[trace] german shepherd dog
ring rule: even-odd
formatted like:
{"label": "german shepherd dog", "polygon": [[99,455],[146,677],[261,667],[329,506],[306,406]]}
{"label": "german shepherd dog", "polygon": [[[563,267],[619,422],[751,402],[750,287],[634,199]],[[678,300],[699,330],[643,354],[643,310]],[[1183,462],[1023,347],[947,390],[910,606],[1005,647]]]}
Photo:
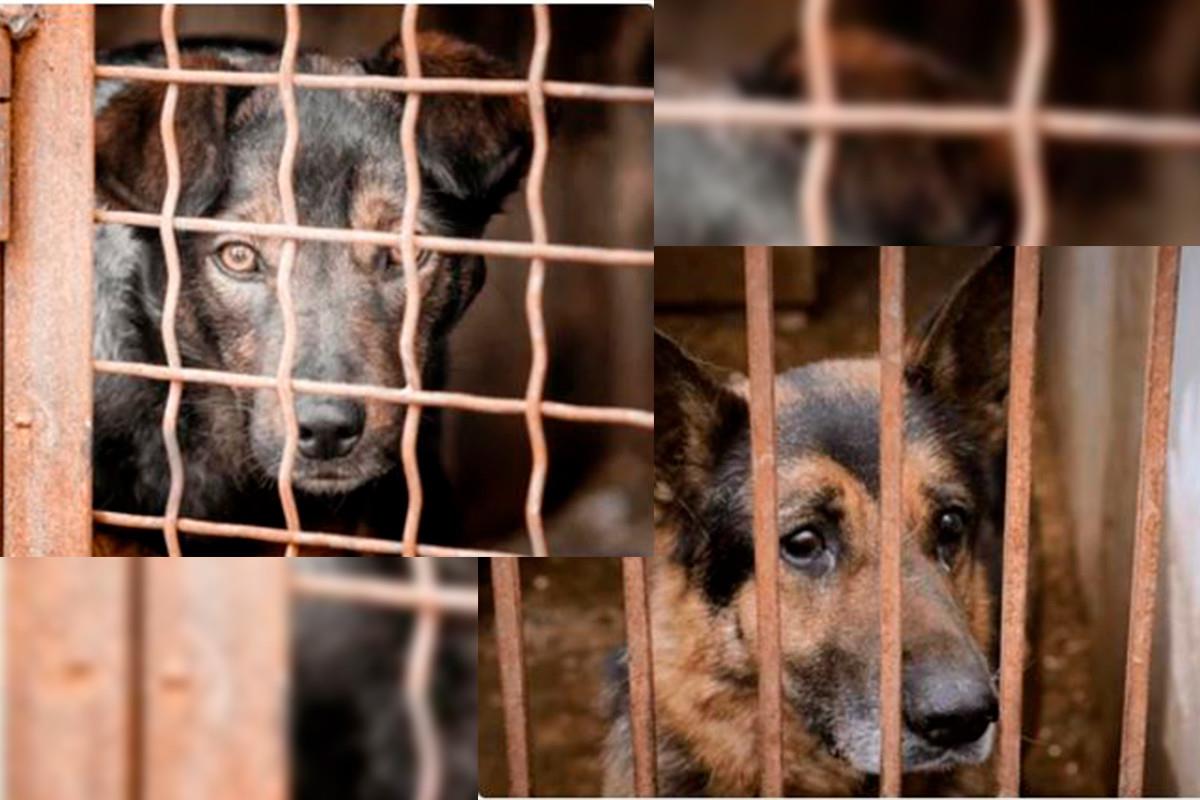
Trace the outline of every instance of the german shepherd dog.
{"label": "german shepherd dog", "polygon": [[[404,384],[397,339],[407,301],[399,248],[299,240],[291,289],[297,322],[294,377],[396,387]],[[405,176],[399,134],[404,96],[382,91],[300,90],[295,91],[300,135],[293,176],[300,224],[371,231],[398,231],[404,204]],[[182,279],[177,317],[178,344],[184,366],[257,375],[274,375],[280,359],[284,327],[275,285],[284,241],[252,235],[178,232]],[[179,92],[175,126],[182,177],[177,214],[256,223],[283,222],[277,175],[286,129],[277,88],[184,85]],[[407,497],[397,460],[404,407],[375,401],[298,394],[299,448],[293,476],[305,526],[396,536]],[[421,101],[418,141],[422,186],[418,233],[477,238],[528,169],[532,142],[524,98],[426,94]],[[275,480],[286,436],[276,392],[190,384],[184,389],[178,431],[187,471],[181,510],[185,516],[271,525],[282,522]],[[165,507],[170,478],[160,428],[168,384],[103,374],[95,384],[95,503],[99,509],[159,515]],[[96,237],[95,358],[166,364],[161,328],[167,273],[158,230],[104,225]],[[159,120],[166,90],[163,84],[106,82],[97,89],[96,182],[100,204],[108,209],[159,212],[168,184]],[[486,267],[479,256],[424,252],[418,256],[422,294],[417,350],[425,389],[444,384],[446,338],[482,287]],[[423,74],[431,76],[513,77],[514,71],[476,46],[429,32],[419,42]],[[192,69],[272,71],[279,59],[253,44],[185,40],[181,62]],[[453,530],[452,521],[434,516],[450,507],[437,453],[437,413],[425,411],[420,457],[431,513],[426,516],[429,533]],[[332,75],[403,74],[404,54],[395,40],[365,62],[302,53],[296,71]],[[161,49],[137,48],[101,57],[109,63],[162,63]]]}
{"label": "german shepherd dog", "polygon": [[[1012,250],[1000,250],[964,280],[906,345],[903,576],[903,761],[908,792],[966,794],[987,792],[998,702],[993,667],[996,663],[1012,278]],[[753,795],[759,791],[756,644],[750,449],[745,379],[701,365],[665,336],[655,334],[655,553],[651,583],[660,791],[666,795]],[[786,371],[776,377],[784,708],[785,791],[799,796],[874,792],[880,763],[878,598],[879,366],[876,359],[828,360]],[[606,795],[629,795],[631,774],[626,680],[618,658],[607,754]]]}

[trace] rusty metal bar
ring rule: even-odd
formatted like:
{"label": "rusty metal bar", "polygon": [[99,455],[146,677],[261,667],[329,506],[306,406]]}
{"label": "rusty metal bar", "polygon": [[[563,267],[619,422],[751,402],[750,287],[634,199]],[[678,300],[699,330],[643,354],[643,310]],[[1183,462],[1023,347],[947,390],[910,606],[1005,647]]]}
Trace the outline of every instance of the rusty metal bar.
{"label": "rusty metal bar", "polygon": [[[534,557],[548,555],[541,512],[548,466],[548,453],[541,408],[549,359],[546,338],[543,297],[546,267],[546,259],[538,257],[531,260],[527,282],[525,304],[531,348],[531,363],[526,391],[526,423],[530,441],[532,461],[525,510],[526,525]],[[529,174],[526,181],[526,203],[534,246],[545,246],[548,242],[547,225],[543,199],[546,167],[549,151],[549,134],[543,86],[551,39],[549,8],[544,5],[534,5],[533,10],[535,34],[528,74],[529,91],[527,96],[533,137],[533,150]]]}
{"label": "rusty metal bar", "polygon": [[91,457],[92,374],[81,366],[91,362],[92,295],[93,109],[91,72],[93,65],[93,9],[86,5],[45,6],[40,29],[15,51],[13,93],[19,104],[12,118],[13,194],[11,238],[4,253],[4,523],[6,555],[89,555],[91,550]]}
{"label": "rusty metal bar", "polygon": [[[544,258],[549,261],[615,266],[653,267],[653,251],[560,244],[536,244],[528,242],[417,235],[414,240],[418,248],[434,252],[481,255],[518,259]],[[236,233],[273,238],[292,238],[300,240],[375,244],[385,246],[401,246],[402,235],[387,232],[268,223],[254,223],[232,220],[190,217],[174,217],[173,224],[177,230],[213,233]],[[155,228],[161,225],[161,215],[151,213],[97,209],[93,215],[96,222]]]}
{"label": "rusty metal bar", "polygon": [[[279,496],[287,530],[292,533],[300,530],[299,513],[294,493],[292,475],[299,442],[299,427],[291,382],[297,343],[297,322],[291,287],[298,246],[295,238],[286,238],[282,244],[276,287],[283,323],[283,334],[276,376],[276,388],[285,434],[277,479]],[[300,15],[296,4],[288,4],[285,8],[286,34],[278,72],[278,91],[285,121],[285,136],[277,172],[277,183],[284,224],[298,226],[298,215],[293,183],[294,163],[299,141],[299,122],[293,81],[300,37]],[[296,545],[289,543],[284,553],[288,556],[297,555]]]}
{"label": "rusty metal bar", "polygon": [[7,241],[10,233],[11,197],[11,134],[12,130],[10,97],[11,99],[13,55],[11,34],[6,25],[0,20],[0,243]]}
{"label": "rusty metal bar", "polygon": [[291,589],[299,595],[387,608],[421,610],[427,608],[435,608],[448,613],[475,615],[478,610],[478,593],[476,588],[462,588],[427,586],[417,583],[405,583],[390,579],[372,578],[358,576],[348,577],[342,575],[304,572],[293,572],[291,579]]}
{"label": "rusty metal bar", "polygon": [[768,246],[745,247],[747,338],[749,357],[750,418],[751,422],[755,583],[757,612],[759,732],[761,763],[761,795],[767,797],[781,797],[783,792],[782,736],[782,678],[779,589],[779,543],[778,538],[775,436],[773,296],[771,254]]}
{"label": "rusty metal bar", "polygon": [[[421,289],[417,266],[416,225],[422,188],[417,143],[417,127],[421,96],[410,92],[406,97],[402,116],[400,137],[405,170],[406,187],[400,243],[405,281],[405,304],[399,346],[406,387],[417,392],[421,389],[421,372],[417,362],[415,341],[421,303]],[[401,439],[401,453],[407,489],[407,501],[403,534],[406,555],[415,556],[419,523],[423,505],[423,492],[416,450],[421,408],[417,405],[407,405]],[[402,15],[401,34],[407,76],[420,78],[421,70],[417,38],[417,5],[405,4]]]}
{"label": "rusty metal bar", "polygon": [[902,608],[901,551],[905,525],[903,504],[904,430],[904,289],[905,263],[903,247],[883,247],[880,256],[880,525],[879,530],[880,606],[879,610],[881,658],[880,677],[881,775],[880,796],[899,796],[901,792],[902,764],[902,643],[901,630]]}
{"label": "rusty metal bar", "polygon": [[504,714],[505,736],[510,795],[514,797],[532,797],[533,791],[529,745],[529,734],[521,600],[520,559],[494,558],[491,561],[497,646]]}
{"label": "rusty metal bar", "polygon": [[1042,97],[1049,63],[1051,40],[1049,5],[1047,0],[1021,0],[1022,33],[1022,52],[1014,85],[1013,100],[1013,149],[1015,156],[1015,172],[1021,218],[1018,240],[1027,246],[1044,242],[1047,228],[1047,192],[1043,154],[1043,142],[1037,124],[1037,109]]}
{"label": "rusty metal bar", "polygon": [[131,560],[127,559],[6,559],[8,584],[6,628],[7,796],[24,800],[129,800],[133,791],[132,754],[134,719],[128,693],[131,677],[130,627]]}
{"label": "rusty metal bar", "polygon": [[[395,388],[372,385],[292,379],[293,390],[302,393],[353,397],[400,404],[410,403],[495,414],[524,414],[527,406],[526,401],[513,398],[498,398],[444,391],[412,391],[406,388]],[[242,374],[194,368],[173,369],[168,367],[137,362],[100,361],[93,362],[96,372],[125,375],[155,380],[168,380],[175,378],[189,382],[222,385],[238,388],[275,389],[276,379],[271,376]],[[653,430],[653,413],[637,409],[585,406],[543,400],[541,405],[544,416],[571,421],[624,425]]]}
{"label": "rusty metal bar", "polygon": [[1000,667],[1000,711],[997,768],[999,795],[1015,797],[1019,795],[1020,783],[1023,680],[1027,657],[1026,614],[1029,555],[1032,425],[1033,420],[1036,354],[1036,326],[1039,303],[1040,271],[1040,251],[1033,247],[1019,247],[1016,252],[1013,299],[1011,357],[1007,442]]}
{"label": "rusty metal bar", "polygon": [[[290,533],[285,530],[261,526],[218,522],[182,517],[179,521],[179,530],[190,534],[230,538],[242,538],[271,543],[286,544],[292,543],[315,548],[332,548],[374,555],[404,555],[402,542],[355,535],[305,531]],[[105,511],[94,511],[92,516],[96,523],[131,529],[162,529],[162,517]],[[460,557],[512,556],[517,554],[489,550],[418,544],[417,555]]]}
{"label": "rusty metal bar", "polygon": [[1150,333],[1147,350],[1134,551],[1119,774],[1119,794],[1126,797],[1141,796],[1143,789],[1150,676],[1162,521],[1162,510],[1170,411],[1170,398],[1179,270],[1180,247],[1158,248],[1150,320]]}
{"label": "rusty metal bar", "polygon": [[[834,130],[822,127],[814,129],[805,166],[800,179],[800,200],[802,229],[810,243],[817,246],[832,244],[833,236],[829,215],[829,197],[836,143]],[[804,43],[805,71],[810,102],[816,114],[836,107],[833,57],[830,40],[830,24],[832,0],[808,0],[801,4],[800,25]]]}
{"label": "rusty metal bar", "polygon": [[[177,312],[182,280],[179,250],[172,221],[176,211],[181,191],[181,166],[175,130],[175,117],[180,89],[177,84],[168,84],[160,114],[160,133],[163,145],[167,184],[161,211],[159,231],[167,272],[167,282],[161,322],[161,336],[168,366],[178,370],[182,365],[176,330]],[[173,378],[170,382],[161,423],[161,429],[167,454],[170,482],[164,518],[163,533],[168,556],[181,556],[177,526],[185,483],[184,466],[178,436],[178,422],[184,382]],[[175,69],[181,63],[175,27],[175,4],[163,4],[160,25],[165,55],[169,66]]]}
{"label": "rusty metal bar", "polygon": [[[715,125],[735,127],[804,129],[825,128],[846,132],[919,133],[948,137],[967,137],[1011,133],[1014,127],[1013,112],[1005,107],[973,105],[885,104],[861,102],[845,102],[822,109],[812,104],[761,100],[702,100],[656,99],[654,109],[655,124],[676,125]],[[1128,113],[1044,108],[1035,113],[1037,131],[1047,138],[1080,143],[1144,145],[1159,147],[1200,148],[1200,118],[1164,115],[1136,115]]]}
{"label": "rusty metal bar", "polygon": [[[501,96],[527,95],[530,82],[520,79],[499,79],[366,75],[332,75],[296,73],[294,85],[304,88],[339,90],[379,90],[399,93],[446,94],[467,94]],[[182,69],[119,65],[98,65],[95,69],[95,78],[135,81],[237,86],[264,86],[278,84],[278,74],[273,72],[238,72],[234,71]],[[559,99],[629,104],[653,104],[654,88],[550,80],[543,83],[545,95]]]}
{"label": "rusty metal bar", "polygon": [[200,559],[147,559],[144,563],[145,591],[142,690],[145,703],[142,763],[145,796],[165,800],[205,797],[214,800],[284,800],[288,793],[286,744],[288,644],[288,566],[280,559],[204,558]]}
{"label": "rusty metal bar", "polygon": [[652,640],[647,575],[648,563],[645,557],[623,557],[622,564],[627,651],[628,655],[630,714],[633,751],[634,785],[637,797],[654,797],[657,793],[657,770],[653,673]]}

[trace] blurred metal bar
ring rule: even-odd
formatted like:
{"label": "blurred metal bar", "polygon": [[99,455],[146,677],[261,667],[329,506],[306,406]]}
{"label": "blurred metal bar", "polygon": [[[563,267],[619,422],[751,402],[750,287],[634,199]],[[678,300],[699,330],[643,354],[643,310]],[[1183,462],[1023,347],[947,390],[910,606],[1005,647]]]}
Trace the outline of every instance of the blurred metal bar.
{"label": "blurred metal bar", "polygon": [[1048,224],[1047,191],[1043,150],[1043,137],[1038,126],[1038,111],[1043,96],[1050,56],[1051,42],[1051,20],[1048,0],[1021,0],[1022,50],[1013,90],[1013,146],[1020,221],[1018,240],[1025,245],[1044,244]]}
{"label": "blurred metal bar", "polygon": [[783,792],[782,733],[782,678],[779,591],[779,558],[774,389],[773,304],[771,254],[768,246],[745,247],[747,331],[749,363],[750,410],[752,459],[754,548],[759,680],[758,685],[761,768],[761,796],[778,798]]}
{"label": "blurred metal bar", "polygon": [[144,796],[158,800],[246,800],[284,800],[288,795],[287,715],[288,627],[288,569],[285,559],[196,558],[145,560],[142,690],[145,704],[142,767]]}
{"label": "blurred metal bar", "polygon": [[[835,130],[818,126],[813,132],[805,167],[800,179],[801,228],[810,244],[818,246],[833,244],[833,235],[829,212],[831,180],[836,147]],[[805,0],[801,5],[799,25],[804,44],[805,70],[809,100],[815,113],[820,114],[836,106],[835,89],[834,56],[830,39],[830,26],[832,0]]]}
{"label": "blurred metal bar", "polygon": [[476,587],[464,588],[398,581],[388,578],[372,578],[359,575],[343,575],[320,572],[294,571],[291,577],[291,588],[299,595],[385,608],[421,611],[431,607],[445,613],[473,616],[478,612],[478,593]]}
{"label": "blurred metal bar", "polygon": [[1020,794],[1020,784],[1023,681],[1027,657],[1026,610],[1029,557],[1029,534],[1036,348],[1040,279],[1040,250],[1033,247],[1019,247],[1016,252],[1013,298],[1010,381],[1008,405],[1007,460],[1006,473],[1000,667],[1000,711],[997,768],[999,795],[1015,797]]}
{"label": "blurred metal bar", "polygon": [[7,795],[22,800],[126,800],[133,796],[133,765],[134,717],[129,690],[131,679],[131,559],[6,559],[8,574],[6,664]]}
{"label": "blurred metal bar", "polygon": [[880,796],[900,796],[902,774],[901,745],[902,720],[901,549],[904,532],[903,486],[904,436],[904,412],[903,408],[905,257],[902,247],[882,247],[880,255],[880,432],[880,526],[879,530],[880,606],[879,610],[881,658],[880,681],[880,715],[881,735]]}
{"label": "blurred metal bar", "polygon": [[[414,796],[416,800],[436,800],[441,793],[444,769],[442,746],[436,718],[431,700],[434,663],[437,654],[441,617],[440,609],[435,605],[427,604],[419,610],[406,657],[404,693],[417,757]],[[437,590],[436,558],[415,558],[412,563],[416,584],[423,592],[431,594]]]}
{"label": "blurred metal bar", "polygon": [[1143,789],[1149,688],[1162,520],[1162,509],[1170,410],[1170,398],[1179,270],[1180,247],[1159,247],[1155,270],[1146,365],[1133,565],[1119,776],[1119,794],[1126,797],[1141,796]]}
{"label": "blurred metal bar", "polygon": [[92,320],[93,92],[91,76],[94,47],[92,7],[79,5],[45,6],[37,32],[15,49],[13,80],[12,147],[12,227],[4,255],[4,390],[4,507],[5,555],[89,555],[91,550],[91,458],[92,372],[80,366],[90,363],[92,352]]}
{"label": "blurred metal bar", "polygon": [[514,797],[531,797],[533,792],[529,747],[529,727],[528,723],[520,581],[520,559],[499,557],[491,559],[497,646],[504,714],[505,736],[510,795]]}
{"label": "blurred metal bar", "polygon": [[622,564],[627,651],[628,655],[630,712],[633,748],[634,786],[638,797],[652,797],[657,795],[655,722],[652,643],[647,576],[648,568],[647,559],[639,557],[623,557]]}

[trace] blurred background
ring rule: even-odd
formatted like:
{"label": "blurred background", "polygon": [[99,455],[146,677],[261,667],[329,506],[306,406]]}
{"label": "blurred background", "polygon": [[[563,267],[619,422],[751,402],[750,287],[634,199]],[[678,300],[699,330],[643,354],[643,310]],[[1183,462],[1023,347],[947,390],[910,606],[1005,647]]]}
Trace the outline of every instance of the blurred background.
{"label": "blurred background", "polygon": [[[0,695],[0,727],[7,742],[0,796],[62,800],[128,800],[178,798],[282,800],[374,800],[417,797],[417,780],[431,768],[440,782],[435,797],[476,797],[476,559],[423,559],[438,590],[456,599],[439,613],[425,680],[411,693],[419,612],[409,603],[420,578],[416,559],[140,559],[0,559],[6,655]],[[429,706],[432,732],[421,732],[412,716],[421,704]]]}
{"label": "blurred background", "polygon": [[[653,243],[650,106],[571,101],[559,103],[546,174],[545,197],[550,241],[558,243],[646,249]],[[550,358],[546,399],[593,405],[650,408],[652,279],[649,270],[552,262],[547,271],[545,310]],[[650,515],[650,435],[644,431],[546,420],[550,465],[545,503],[547,535],[552,553],[631,553],[649,550],[643,531]],[[524,417],[444,411],[443,460],[462,503],[467,542],[476,546],[528,551],[522,516],[531,462]],[[448,390],[503,397],[524,397],[530,362],[529,334],[523,306],[528,262],[489,257],[487,284],[452,336]],[[552,8],[548,79],[649,86],[654,34],[651,8],[582,6]],[[478,45],[524,69],[530,54],[534,26],[528,8],[517,6],[427,6],[420,13],[419,29],[448,32]],[[371,56],[401,28],[399,6],[304,6],[301,16],[302,47],[349,58]],[[285,26],[281,6],[181,6],[177,13],[179,35],[253,38],[282,43]],[[159,6],[101,6],[96,8],[96,47],[103,50],[159,39]],[[523,193],[517,193],[487,229],[487,238],[530,240]]]}
{"label": "blurred background", "polygon": [[[1002,138],[987,140],[841,136],[834,180],[834,215],[842,244],[964,244],[1011,241],[1013,213],[1008,145]],[[990,104],[1007,103],[1020,47],[1020,3],[995,0],[967,4],[950,0],[841,0],[833,4],[838,95],[849,100]],[[1051,4],[1052,49],[1044,101],[1056,107],[1152,115],[1196,115],[1200,110],[1200,50],[1196,46],[1200,7],[1188,0],[1130,3],[1113,0],[1064,0]],[[660,123],[656,128],[656,162],[661,244],[803,243],[795,227],[795,196],[804,144],[801,134],[684,128]],[[1200,222],[1192,210],[1200,193],[1200,150],[1048,141],[1046,148],[1051,217],[1049,242],[1115,244],[1187,243],[1200,235]],[[797,67],[795,41],[801,1],[773,0],[732,6],[719,0],[665,0],[657,4],[655,66],[658,96],[800,98],[805,94],[803,71]],[[741,217],[736,209],[749,205],[756,210]],[[692,220],[678,219],[685,208]]]}

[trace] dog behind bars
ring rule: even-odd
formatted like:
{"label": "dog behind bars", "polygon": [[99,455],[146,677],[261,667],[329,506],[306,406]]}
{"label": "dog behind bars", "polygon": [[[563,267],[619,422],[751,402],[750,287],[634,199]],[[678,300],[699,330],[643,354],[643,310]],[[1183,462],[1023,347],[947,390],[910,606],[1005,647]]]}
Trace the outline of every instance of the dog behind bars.
{"label": "dog behind bars", "polygon": [[[296,321],[295,378],[398,387],[405,383],[397,347],[406,298],[400,250],[379,245],[297,241],[291,289]],[[405,199],[405,175],[399,133],[405,96],[387,92],[296,89],[299,141],[294,170],[295,203],[301,225],[398,233]],[[284,241],[248,233],[177,233],[182,280],[175,322],[183,366],[258,375],[275,374],[284,344],[284,318],[275,292]],[[404,407],[373,400],[301,394],[295,398],[300,440],[292,478],[304,523],[309,528],[398,536],[407,491],[397,462]],[[184,85],[180,89],[174,124],[182,182],[177,215],[254,223],[283,222],[277,176],[286,129],[277,88]],[[531,145],[527,106],[523,98],[461,94],[423,96],[417,136],[422,183],[418,233],[477,238],[528,169]],[[183,393],[177,428],[186,471],[181,511],[185,516],[275,526],[282,522],[276,479],[286,438],[277,392],[188,383]],[[95,386],[95,504],[98,509],[158,515],[165,509],[170,477],[160,428],[169,386],[162,382],[103,374]],[[166,364],[162,328],[167,274],[164,247],[156,229],[103,225],[96,236],[96,359]],[[96,187],[103,208],[158,213],[167,189],[167,165],[159,129],[165,84],[106,82],[97,88]],[[422,295],[416,344],[424,389],[439,389],[444,381],[446,339],[484,282],[485,262],[477,256],[422,252],[417,257]],[[423,75],[435,76],[512,77],[508,67],[474,46],[432,32],[419,38]],[[437,412],[425,410],[418,454],[428,507],[422,531],[445,540],[455,526],[437,453]],[[274,71],[279,63],[263,46],[196,40],[183,45],[182,66],[194,69]],[[338,60],[315,54],[301,54],[296,71],[330,75],[403,74],[403,52],[394,40],[368,61]],[[106,55],[106,62],[162,64],[161,49],[144,47]]]}
{"label": "dog behind bars", "polygon": [[[1012,285],[1012,251],[1002,249],[963,281],[906,346],[903,576],[903,758],[907,794],[973,794],[988,791],[997,706],[993,668],[996,661]],[[704,367],[664,336],[655,336],[655,557],[651,591],[660,791],[666,795],[754,795],[759,789],[755,602],[750,451],[745,379]],[[776,376],[783,674],[785,791],[790,795],[841,795],[875,791],[880,760],[878,519],[879,515],[879,361],[864,359],[821,361]],[[628,795],[632,776],[627,681],[623,660],[617,659],[604,793]]]}

